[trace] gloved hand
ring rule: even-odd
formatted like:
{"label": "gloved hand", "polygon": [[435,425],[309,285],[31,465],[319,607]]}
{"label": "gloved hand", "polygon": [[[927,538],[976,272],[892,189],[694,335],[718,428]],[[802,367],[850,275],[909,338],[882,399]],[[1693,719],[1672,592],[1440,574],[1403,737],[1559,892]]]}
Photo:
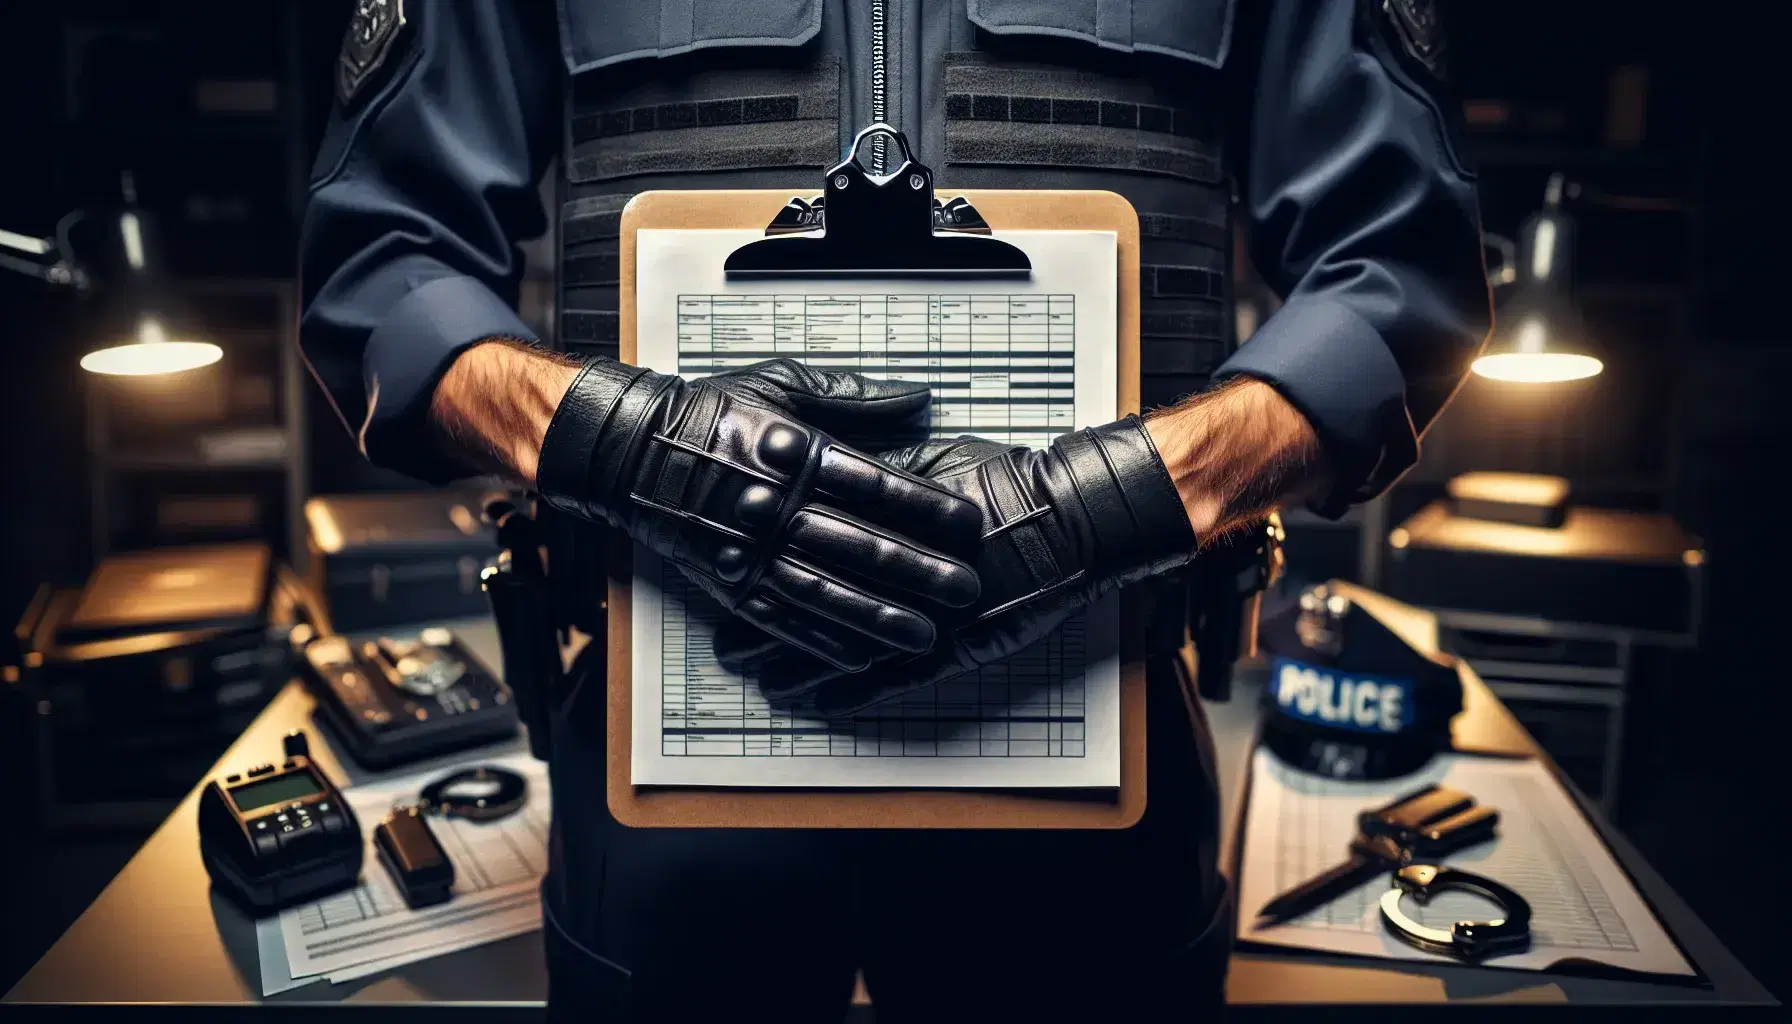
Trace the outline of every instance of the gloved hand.
{"label": "gloved hand", "polygon": [[881,664],[854,676],[817,663],[740,624],[726,623],[715,637],[716,654],[729,664],[756,661],[767,696],[778,700],[814,689],[818,711],[830,715],[850,713],[916,688],[946,680],[1011,655],[1048,635],[1078,610],[1120,587],[1188,563],[1198,544],[1177,489],[1138,417],[1130,416],[1114,423],[1065,435],[1042,451],[969,437],[932,441],[881,456],[890,466],[919,473],[964,495],[983,511],[983,540],[975,563],[983,592],[942,645],[918,657]]}
{"label": "gloved hand", "polygon": [[923,437],[930,394],[925,384],[872,380],[855,374],[815,371],[789,360],[774,360],[692,382],[598,357],[587,361],[554,414],[542,447],[536,481],[543,500],[559,510],[613,526],[667,559],[744,620],[843,671],[855,671],[897,652],[921,652],[935,646],[939,613],[971,603],[979,592],[977,576],[964,559],[974,556],[981,519],[975,506],[937,484],[863,455],[823,432],[831,424],[849,425],[867,440]]}

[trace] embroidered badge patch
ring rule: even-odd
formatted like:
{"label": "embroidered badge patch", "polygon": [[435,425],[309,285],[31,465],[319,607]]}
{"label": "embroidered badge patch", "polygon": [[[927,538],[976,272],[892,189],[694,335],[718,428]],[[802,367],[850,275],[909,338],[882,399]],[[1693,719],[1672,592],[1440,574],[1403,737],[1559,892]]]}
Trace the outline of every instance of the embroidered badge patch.
{"label": "embroidered badge patch", "polygon": [[337,95],[343,104],[348,104],[385,65],[393,44],[405,25],[404,0],[356,0],[338,61],[337,76]]}
{"label": "embroidered badge patch", "polygon": [[1441,73],[1445,44],[1445,37],[1434,0],[1381,0],[1382,10],[1391,22],[1396,36],[1409,56],[1434,74]]}

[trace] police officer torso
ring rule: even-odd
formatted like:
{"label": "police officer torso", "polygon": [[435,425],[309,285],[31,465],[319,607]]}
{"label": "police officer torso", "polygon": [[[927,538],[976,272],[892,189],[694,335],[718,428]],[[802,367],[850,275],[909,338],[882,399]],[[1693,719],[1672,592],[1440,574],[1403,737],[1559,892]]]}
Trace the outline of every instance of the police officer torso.
{"label": "police officer torso", "polygon": [[[1141,233],[1141,402],[1148,409],[1200,390],[1230,345],[1225,94],[1221,71],[1233,27],[1230,0],[564,0],[558,6],[562,56],[569,72],[559,181],[558,344],[571,352],[618,355],[619,214],[633,194],[652,189],[743,188],[819,189],[819,171],[839,160],[857,129],[881,119],[903,130],[943,194],[970,188],[1106,189],[1124,195],[1139,213]],[[603,540],[589,529],[562,522],[555,533],[561,564],[594,565]],[[593,601],[563,589],[563,600],[581,624],[598,629]]]}
{"label": "police officer torso", "polygon": [[[339,60],[338,99],[314,168],[301,248],[304,355],[369,460],[439,483],[481,467],[477,443],[516,442],[503,430],[457,439],[434,413],[443,375],[490,341],[538,337],[516,313],[522,241],[544,228],[536,189],[556,149],[560,293],[553,342],[574,352],[616,352],[619,216],[629,197],[646,189],[779,188],[810,195],[858,129],[881,119],[904,131],[943,189],[1090,188],[1120,192],[1141,216],[1143,404],[1161,405],[1200,388],[1211,370],[1268,383],[1308,420],[1323,448],[1325,511],[1373,496],[1415,461],[1418,434],[1454,392],[1487,326],[1473,177],[1453,151],[1433,0],[360,0]],[[1147,668],[1147,811],[1129,830],[1026,830],[629,829],[606,813],[608,754],[597,641],[554,721],[552,866],[542,896],[552,1004],[577,1013],[585,1003],[666,1009],[665,1020],[717,1016],[837,1020],[854,968],[863,968],[881,1016],[1076,1019],[1122,1016],[1218,994],[1231,929],[1219,873],[1218,776],[1197,715],[1154,657]],[[1284,303],[1229,355],[1226,216],[1233,179],[1255,266]],[[565,599],[560,616],[601,631],[600,529],[584,525],[549,540],[549,571]],[[1052,898],[1086,878],[1095,899]]]}

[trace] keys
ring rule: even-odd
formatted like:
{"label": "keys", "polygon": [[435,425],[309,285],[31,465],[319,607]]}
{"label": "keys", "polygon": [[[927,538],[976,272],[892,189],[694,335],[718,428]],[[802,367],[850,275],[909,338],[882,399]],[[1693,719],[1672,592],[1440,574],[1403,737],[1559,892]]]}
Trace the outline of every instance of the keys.
{"label": "keys", "polygon": [[1383,874],[1415,862],[1434,862],[1447,855],[1493,838],[1500,816],[1495,808],[1476,804],[1472,796],[1443,786],[1429,785],[1382,806],[1363,811],[1358,818],[1358,833],[1349,843],[1347,860],[1275,897],[1259,911],[1257,927],[1284,922],[1325,905]]}

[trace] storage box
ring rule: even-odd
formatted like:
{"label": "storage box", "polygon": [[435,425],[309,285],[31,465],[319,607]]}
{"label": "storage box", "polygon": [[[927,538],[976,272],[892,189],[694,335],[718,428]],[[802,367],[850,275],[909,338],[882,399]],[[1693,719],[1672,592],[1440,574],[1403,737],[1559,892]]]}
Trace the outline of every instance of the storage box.
{"label": "storage box", "polygon": [[312,497],[305,508],[312,583],[326,605],[332,627],[341,632],[412,623],[425,623],[488,613],[478,574],[499,551],[493,531],[482,522],[483,493],[477,491],[450,490]]}
{"label": "storage box", "polygon": [[1699,542],[1664,514],[1570,507],[1561,527],[1535,527],[1485,521],[1455,514],[1446,502],[1435,502],[1390,532],[1386,587],[1392,597],[1433,610],[1469,611],[1561,623],[1593,624],[1674,638],[1688,638],[1698,634],[1704,554]]}

